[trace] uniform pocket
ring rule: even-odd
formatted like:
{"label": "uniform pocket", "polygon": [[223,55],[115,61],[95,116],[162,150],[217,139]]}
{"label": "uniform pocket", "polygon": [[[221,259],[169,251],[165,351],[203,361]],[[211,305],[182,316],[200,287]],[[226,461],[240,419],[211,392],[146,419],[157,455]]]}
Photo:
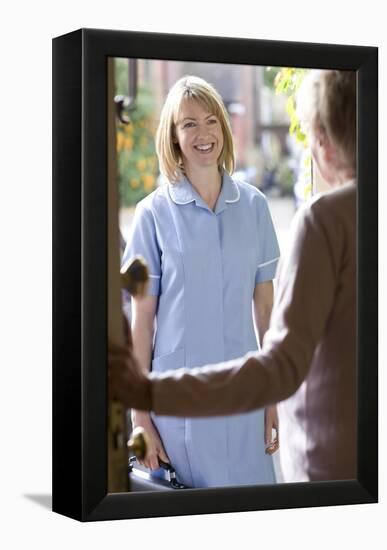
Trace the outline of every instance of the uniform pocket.
{"label": "uniform pocket", "polygon": [[185,366],[185,355],[184,350],[185,349],[181,348],[174,351],[157,357],[153,359],[152,364],[152,372],[162,372],[173,369],[174,370]]}

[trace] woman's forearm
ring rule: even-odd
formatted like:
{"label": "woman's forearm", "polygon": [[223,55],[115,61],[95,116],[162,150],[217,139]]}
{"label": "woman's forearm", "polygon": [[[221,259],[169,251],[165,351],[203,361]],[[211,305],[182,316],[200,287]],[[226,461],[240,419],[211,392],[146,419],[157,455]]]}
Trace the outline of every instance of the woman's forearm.
{"label": "woman's forearm", "polygon": [[139,320],[135,320],[132,325],[133,352],[140,366],[144,372],[148,373],[151,369],[152,348],[153,338],[153,322],[152,324]]}
{"label": "woman's forearm", "polygon": [[[153,331],[153,322],[151,327],[149,323],[136,319],[132,324],[133,352],[143,372],[148,373],[150,370],[152,353]],[[131,415],[132,417],[132,421],[135,425],[143,423],[144,419],[149,416],[149,412],[132,409]]]}
{"label": "woman's forearm", "polygon": [[254,290],[253,301],[253,318],[257,340],[262,348],[263,340],[265,334],[269,327],[271,314],[273,306],[274,290],[273,281],[269,281],[257,284]]}
{"label": "woman's forearm", "polygon": [[152,350],[153,344],[155,315],[157,304],[157,297],[150,295],[140,298],[132,299],[132,320],[131,327],[133,347],[134,354],[139,364],[144,372],[148,373],[151,369]]}
{"label": "woman's forearm", "polygon": [[[152,296],[147,296],[146,298],[138,299],[132,301],[132,322],[131,327],[133,347],[133,352],[138,364],[144,373],[148,373],[151,369],[152,351],[154,332],[154,320],[156,305],[156,298]],[[135,423],[143,421],[145,417],[149,416],[148,412],[132,409],[132,421]]]}

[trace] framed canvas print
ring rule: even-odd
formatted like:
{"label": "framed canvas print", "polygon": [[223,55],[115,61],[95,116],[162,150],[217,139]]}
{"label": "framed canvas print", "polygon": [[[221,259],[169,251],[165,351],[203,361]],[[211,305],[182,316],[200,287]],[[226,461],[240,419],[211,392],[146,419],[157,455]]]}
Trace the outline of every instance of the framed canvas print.
{"label": "framed canvas print", "polygon": [[367,47],[84,29],[53,39],[53,511],[83,521],[366,503],[378,500],[377,309],[377,177],[378,93],[377,48]]}

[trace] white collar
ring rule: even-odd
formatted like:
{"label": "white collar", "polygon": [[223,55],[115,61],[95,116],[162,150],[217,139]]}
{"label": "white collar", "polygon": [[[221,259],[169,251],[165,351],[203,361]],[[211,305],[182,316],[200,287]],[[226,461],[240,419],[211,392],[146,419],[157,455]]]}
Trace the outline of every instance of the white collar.
{"label": "white collar", "polygon": [[[195,202],[197,206],[204,208],[209,209],[208,205],[203,200],[189,181],[185,175],[180,180],[174,184],[168,183],[168,190],[171,198],[175,204],[183,205]],[[223,170],[221,190],[216,205],[215,214],[217,214],[224,210],[230,204],[238,202],[240,198],[240,193],[238,185],[226,171]]]}

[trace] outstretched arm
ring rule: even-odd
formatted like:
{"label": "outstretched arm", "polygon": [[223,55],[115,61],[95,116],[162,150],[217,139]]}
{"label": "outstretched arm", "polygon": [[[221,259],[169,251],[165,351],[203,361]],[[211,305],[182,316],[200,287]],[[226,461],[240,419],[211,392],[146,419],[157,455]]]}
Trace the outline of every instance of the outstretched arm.
{"label": "outstretched arm", "polygon": [[151,375],[152,408],[159,414],[190,416],[222,415],[245,412],[279,402],[293,394],[307,376],[316,347],[320,340],[333,305],[336,288],[337,275],[340,263],[340,245],[332,249],[331,242],[340,239],[340,229],[320,216],[315,204],[298,214],[294,223],[288,252],[281,261],[277,289],[270,327],[264,337],[263,348],[260,353],[250,354],[243,358],[218,365]]}
{"label": "outstretched arm", "polygon": [[[312,209],[308,209],[297,217],[288,255],[282,261],[270,328],[265,336],[262,352],[248,355],[242,358],[217,365],[159,373],[142,374],[140,382],[138,373],[129,374],[129,368],[122,368],[120,376],[126,377],[126,386],[121,385],[122,400],[130,406],[152,410],[161,415],[184,416],[211,416],[243,413],[281,401],[294,393],[307,376],[315,349],[322,335],[334,301],[339,260],[330,244],[332,238],[339,239],[336,227],[322,226],[318,215]],[[330,230],[334,235],[327,236]]]}

